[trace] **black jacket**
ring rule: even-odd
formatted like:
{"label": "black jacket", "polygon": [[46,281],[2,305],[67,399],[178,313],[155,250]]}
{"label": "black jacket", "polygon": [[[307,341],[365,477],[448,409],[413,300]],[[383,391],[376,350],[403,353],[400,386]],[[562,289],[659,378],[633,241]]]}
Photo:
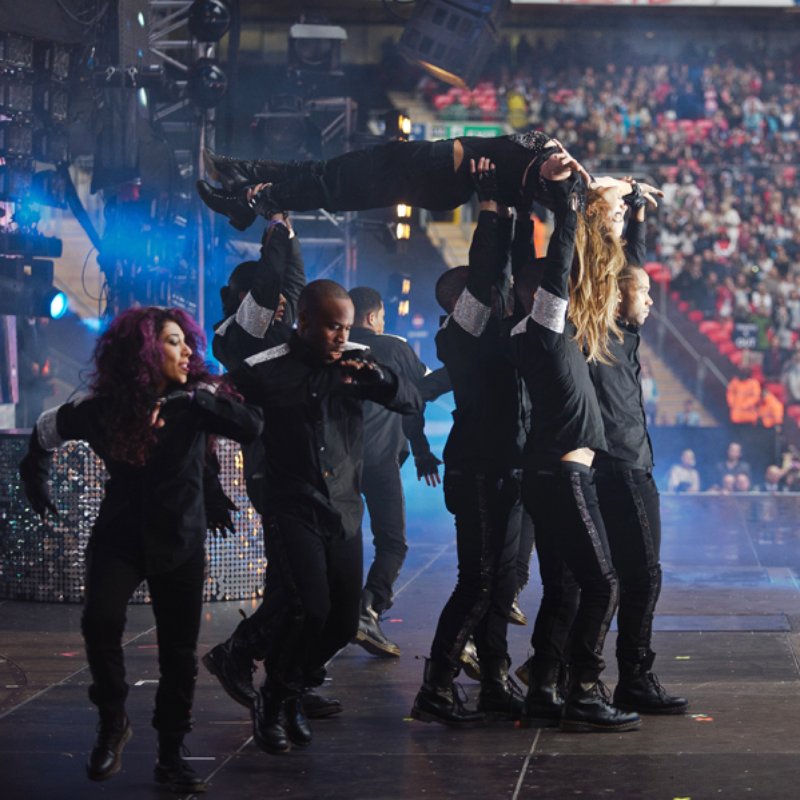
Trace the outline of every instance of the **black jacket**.
{"label": "black jacket", "polygon": [[92,397],[66,403],[41,415],[33,431],[28,452],[20,467],[23,480],[46,483],[51,465],[50,452],[67,440],[85,440],[104,462],[110,476],[93,530],[92,541],[108,547],[143,553],[148,575],[172,570],[204,546],[206,534],[206,515],[203,502],[203,477],[208,433],[216,434],[242,442],[250,441],[260,433],[262,424],[260,411],[219,393],[211,386],[190,392],[179,391],[170,395],[159,414],[166,424],[157,431],[158,441],[145,466],[135,466],[115,459],[108,454],[107,401],[104,397]]}
{"label": "black jacket", "polygon": [[509,274],[507,268],[511,222],[492,212],[481,211],[471,245],[466,288],[459,297],[453,313],[447,317],[436,337],[437,355],[446,367],[454,393],[453,425],[444,450],[445,470],[504,471],[516,467],[518,420],[519,413],[516,371],[509,357],[507,339],[503,334],[502,320],[492,312],[493,289],[499,298],[507,293]]}
{"label": "black jacket", "polygon": [[577,207],[574,198],[580,180],[574,177],[565,181],[548,183],[554,198],[556,225],[549,243],[540,286],[536,293],[533,309],[513,330],[511,339],[514,358],[525,381],[532,404],[531,432],[525,447],[525,466],[530,468],[547,467],[556,464],[565,453],[585,447],[598,451],[607,449],[599,406],[587,363],[581,348],[574,340],[575,328],[566,318],[569,294],[568,287],[574,252],[577,221]]}
{"label": "black jacket", "polygon": [[[266,421],[261,439],[265,454],[264,503],[271,513],[293,513],[306,517],[310,514],[331,532],[349,538],[358,535],[363,510],[360,492],[360,482],[363,458],[363,401],[370,400],[400,413],[411,414],[421,411],[422,403],[415,386],[381,365],[385,380],[373,385],[347,384],[342,382],[342,372],[336,363],[326,364],[294,333],[287,343],[250,357],[243,367],[231,374],[232,379],[247,400],[263,409]],[[368,348],[352,343],[347,354],[370,359]]]}
{"label": "black jacket", "polygon": [[[377,464],[393,459],[402,464],[408,455],[408,443],[415,457],[424,456],[430,454],[430,447],[424,432],[424,411],[411,415],[400,415],[379,404],[368,401],[363,406],[364,442],[364,465]],[[391,368],[393,372],[418,387],[419,383],[428,370],[405,340],[397,336],[377,333],[368,328],[354,327],[350,334],[350,341],[367,346],[376,361]]]}
{"label": "black jacket", "polygon": [[[259,271],[251,291],[244,297],[236,313],[216,325],[212,345],[213,355],[230,371],[241,365],[245,359],[263,350],[280,344],[288,340],[295,317],[297,300],[306,280],[298,237],[290,237],[290,231],[286,226],[279,223],[269,226],[263,238]],[[280,321],[273,320],[281,292],[287,300],[284,318]]]}

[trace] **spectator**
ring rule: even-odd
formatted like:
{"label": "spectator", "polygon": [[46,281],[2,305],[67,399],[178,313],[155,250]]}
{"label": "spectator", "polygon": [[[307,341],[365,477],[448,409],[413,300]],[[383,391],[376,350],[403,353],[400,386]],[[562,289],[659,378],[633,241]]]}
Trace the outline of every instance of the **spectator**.
{"label": "spectator", "polygon": [[677,425],[691,427],[701,426],[701,416],[695,407],[695,401],[690,398],[685,401],[683,410],[678,412],[676,416],[675,423]]}
{"label": "spectator", "polygon": [[759,421],[763,427],[769,429],[782,426],[784,417],[784,405],[776,396],[765,387],[763,386],[758,411]]}
{"label": "spectator", "polygon": [[747,493],[752,490],[750,478],[748,474],[744,473],[739,473],[734,476],[734,491],[738,493]]}
{"label": "spectator", "polygon": [[726,395],[728,405],[730,413],[730,421],[735,424],[746,424],[755,425],[758,421],[758,407],[761,395],[761,387],[759,383],[747,369],[740,369],[737,375],[729,382]]}
{"label": "spectator", "polygon": [[765,469],[764,482],[758,488],[759,491],[773,493],[777,493],[785,491],[785,487],[782,483],[784,473],[782,469],[776,465],[770,465]]}
{"label": "spectator", "polygon": [[773,337],[767,350],[764,355],[762,366],[764,377],[768,380],[779,380],[786,362],[787,355],[781,347],[776,337]]}
{"label": "spectator", "polygon": [[724,476],[729,474],[735,476],[739,474],[746,474],[749,478],[751,474],[751,468],[748,462],[742,460],[742,449],[740,443],[734,441],[729,443],[726,454],[725,460],[717,463],[715,467],[716,484],[722,486]]}
{"label": "spectator", "polygon": [[785,393],[785,401],[786,405],[794,405],[800,403],[800,349],[794,352],[791,358],[784,368],[781,378]]}
{"label": "spectator", "polygon": [[736,483],[736,477],[732,474],[724,474],[718,486],[712,487],[709,491],[727,495],[731,494],[735,491]]}
{"label": "spectator", "polygon": [[700,480],[699,473],[696,467],[696,458],[694,452],[690,449],[685,449],[681,454],[680,462],[671,466],[668,474],[667,491],[674,492],[678,492],[695,493],[700,491]]}
{"label": "spectator", "polygon": [[657,424],[657,414],[659,393],[655,378],[652,373],[650,365],[646,360],[642,360],[641,367],[640,379],[642,394],[642,398],[648,426]]}

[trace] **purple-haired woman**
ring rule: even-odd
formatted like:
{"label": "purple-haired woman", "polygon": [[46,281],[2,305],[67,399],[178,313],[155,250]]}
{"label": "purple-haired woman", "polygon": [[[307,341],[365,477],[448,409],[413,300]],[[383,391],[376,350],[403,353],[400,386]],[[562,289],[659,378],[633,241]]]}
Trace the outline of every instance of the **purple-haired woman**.
{"label": "purple-haired woman", "polygon": [[182,739],[191,728],[191,709],[197,670],[196,648],[201,615],[207,521],[202,490],[209,433],[247,443],[261,431],[261,413],[244,404],[208,373],[203,360],[204,336],[193,320],[180,309],[149,307],[129,310],[118,316],[97,342],[93,358],[95,366],[90,395],[45,412],[39,417],[20,471],[29,501],[38,514],[57,513],[47,489],[52,451],[67,440],[85,440],[104,461],[110,476],[86,552],[86,591],[82,628],[92,680],[88,695],[99,711],[98,735],[86,765],[90,780],[108,779],[121,768],[121,751],[132,734],[125,708],[127,692],[122,645],[127,603],[141,581],[147,579],[156,623],[160,674],[152,723],[158,732],[158,756],[154,779],[177,793],[204,791],[206,786],[181,756]]}

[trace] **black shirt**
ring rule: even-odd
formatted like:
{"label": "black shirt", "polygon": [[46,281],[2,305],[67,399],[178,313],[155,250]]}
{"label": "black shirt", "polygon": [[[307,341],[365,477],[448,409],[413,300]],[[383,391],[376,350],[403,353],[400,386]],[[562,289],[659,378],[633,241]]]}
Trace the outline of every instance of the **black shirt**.
{"label": "black shirt", "polygon": [[[594,363],[590,365],[590,372],[595,388],[602,416],[607,444],[607,454],[599,453],[595,464],[598,469],[608,468],[613,462],[635,469],[653,470],[653,454],[651,441],[647,429],[640,377],[641,369],[639,359],[640,336],[638,327],[617,320],[623,336],[621,343],[615,336],[611,336],[608,343],[611,359],[611,364]],[[644,260],[645,250],[644,236],[645,224],[632,217],[627,226],[625,249],[628,263],[641,265]]]}
{"label": "black shirt", "polygon": [[50,452],[67,440],[85,440],[104,462],[110,475],[92,534],[92,542],[144,555],[147,574],[157,574],[175,568],[205,545],[206,517],[203,501],[203,476],[208,432],[243,442],[251,441],[261,430],[261,412],[220,393],[214,393],[207,387],[197,388],[193,395],[182,391],[168,397],[159,414],[166,424],[157,431],[157,443],[144,466],[136,466],[115,459],[109,454],[106,416],[107,398],[93,397],[66,403],[41,415],[34,429],[28,454],[20,467],[24,479],[46,480],[50,467]]}
{"label": "black shirt", "polygon": [[638,327],[618,322],[624,338],[622,342],[612,335],[609,341],[609,349],[613,360],[611,364],[594,363],[589,366],[601,411],[607,445],[607,455],[599,453],[595,466],[599,469],[609,466],[609,462],[618,462],[621,466],[649,470],[653,469],[653,456],[652,445],[647,430],[640,378],[641,371],[638,353],[640,342]]}
{"label": "black shirt", "polygon": [[[291,513],[321,521],[329,531],[351,538],[359,533],[362,515],[360,481],[363,458],[363,400],[372,400],[400,413],[411,414],[421,411],[422,403],[415,386],[382,365],[385,381],[376,385],[344,384],[337,363],[325,363],[293,332],[289,342],[251,357],[231,377],[246,399],[264,410],[265,422],[262,438],[265,455],[264,503],[271,513]],[[348,350],[362,358],[370,359],[368,348],[349,342]]]}
{"label": "black shirt", "polygon": [[511,362],[500,318],[491,312],[493,288],[501,294],[507,289],[507,263],[510,220],[501,219],[493,212],[481,211],[471,245],[466,287],[459,297],[453,313],[447,317],[436,337],[437,355],[444,364],[452,384],[455,402],[453,425],[444,450],[445,470],[505,471],[517,466],[518,399],[516,370]]}
{"label": "black shirt", "polygon": [[560,182],[548,182],[557,201],[555,205],[556,225],[549,243],[540,286],[536,293],[532,312],[513,329],[511,339],[513,355],[526,384],[532,405],[531,432],[525,447],[524,459],[526,468],[553,466],[566,453],[585,447],[597,451],[606,449],[601,413],[584,354],[574,339],[576,327],[566,318],[569,295],[569,279],[573,260],[577,219],[577,205],[574,199],[579,179],[574,177]]}
{"label": "black shirt", "polygon": [[[430,447],[424,433],[424,415],[422,411],[412,415],[400,415],[377,403],[366,401],[363,408],[364,442],[364,465],[379,464],[387,460],[395,460],[401,464],[408,457],[408,441],[415,456],[430,454]],[[367,328],[353,327],[350,334],[350,341],[367,346],[378,363],[389,367],[397,374],[417,386],[428,370],[407,342],[400,337],[387,334],[379,334]]]}

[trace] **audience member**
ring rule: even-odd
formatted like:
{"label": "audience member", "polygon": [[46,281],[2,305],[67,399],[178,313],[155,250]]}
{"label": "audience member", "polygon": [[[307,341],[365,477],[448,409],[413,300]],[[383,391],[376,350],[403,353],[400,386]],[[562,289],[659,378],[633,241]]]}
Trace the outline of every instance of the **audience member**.
{"label": "audience member", "polygon": [[696,458],[694,452],[690,449],[685,449],[681,454],[680,462],[673,465],[670,469],[668,475],[667,490],[671,492],[680,492],[695,493],[700,491],[700,478],[699,473],[696,467]]}
{"label": "audience member", "polygon": [[751,468],[748,462],[742,460],[742,449],[740,443],[734,441],[729,443],[726,453],[725,460],[718,462],[715,467],[716,485],[722,485],[724,476],[729,474],[735,476],[739,474],[746,474],[749,478],[751,474]]}
{"label": "audience member", "polygon": [[675,423],[677,425],[691,427],[696,427],[701,425],[701,416],[698,410],[696,409],[694,400],[690,398],[684,402],[683,410],[679,411],[676,416]]}
{"label": "audience member", "polygon": [[753,377],[749,370],[741,368],[738,373],[728,384],[726,396],[730,414],[730,421],[735,424],[747,424],[754,425],[759,421],[759,404],[761,396],[761,387],[757,379]]}

